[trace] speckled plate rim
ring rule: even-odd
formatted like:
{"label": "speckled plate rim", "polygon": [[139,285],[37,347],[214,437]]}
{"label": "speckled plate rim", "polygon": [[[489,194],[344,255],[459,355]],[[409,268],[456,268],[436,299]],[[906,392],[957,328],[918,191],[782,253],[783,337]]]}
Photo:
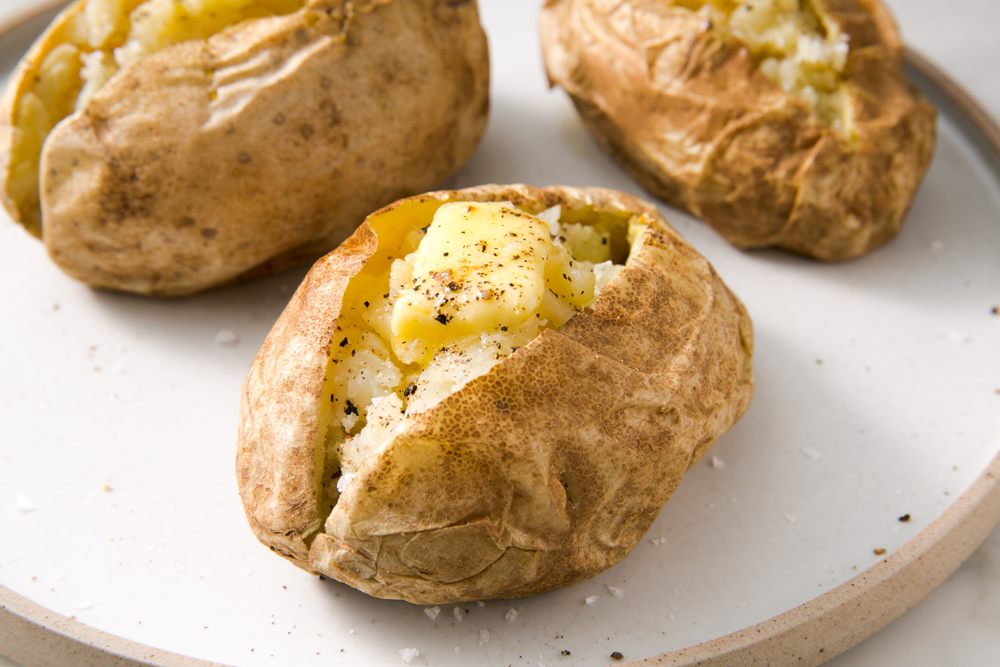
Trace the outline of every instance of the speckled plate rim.
{"label": "speckled plate rim", "polygon": [[[816,666],[863,641],[907,611],[952,574],[973,552],[1000,521],[1000,451],[964,493],[920,533],[861,574],[813,600],[763,622],[707,642],[651,658],[624,663],[630,667],[668,666],[673,667]],[[30,601],[4,586],[0,586],[0,654],[22,663],[26,667],[72,667],[85,664],[95,667],[220,667],[224,665],[153,648],[96,629]],[[990,170],[1000,183],[1000,127],[966,91],[925,58],[908,48],[906,55],[909,76],[944,114],[957,123],[960,131],[971,141]],[[47,0],[0,23],[0,36],[66,3],[65,0]]]}

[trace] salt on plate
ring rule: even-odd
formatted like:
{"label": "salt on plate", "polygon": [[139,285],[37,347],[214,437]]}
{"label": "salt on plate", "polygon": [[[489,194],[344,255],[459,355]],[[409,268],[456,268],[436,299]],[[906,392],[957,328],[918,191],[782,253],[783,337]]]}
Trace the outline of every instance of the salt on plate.
{"label": "salt on plate", "polygon": [[35,506],[25,492],[17,492],[15,499],[15,506],[18,511],[23,512],[30,512],[34,510]]}
{"label": "salt on plate", "polygon": [[441,611],[440,607],[435,606],[431,608],[425,608],[424,612],[429,618],[433,620],[437,618]]}
{"label": "salt on plate", "polygon": [[727,465],[726,462],[714,455],[713,455],[711,460],[711,464],[712,468],[719,470],[726,468]]}
{"label": "salt on plate", "polygon": [[598,600],[599,596],[595,595],[592,595],[585,598],[585,603],[588,605],[592,605]]}
{"label": "salt on plate", "polygon": [[794,524],[797,520],[797,516],[793,513],[787,513],[784,515],[786,519],[790,524]]}
{"label": "salt on plate", "polygon": [[518,613],[515,609],[511,608],[507,613],[505,617],[507,621],[512,621],[517,618],[518,614]]}
{"label": "salt on plate", "polygon": [[77,603],[76,608],[78,610],[85,610],[90,608],[92,604],[88,601],[81,601]]}
{"label": "salt on plate", "polygon": [[801,447],[801,451],[804,455],[813,460],[816,461],[820,460],[821,454],[816,450],[812,448],[807,446]]}
{"label": "salt on plate", "polygon": [[481,629],[480,634],[479,645],[483,645],[489,642],[490,638],[490,631],[487,629]]}
{"label": "salt on plate", "polygon": [[233,345],[239,341],[239,337],[232,331],[228,329],[221,329],[216,333],[214,340],[216,344],[224,346]]}
{"label": "salt on plate", "polygon": [[606,585],[609,591],[614,597],[619,598],[623,598],[623,593],[622,589],[608,585]]}
{"label": "salt on plate", "polygon": [[415,648],[405,648],[398,651],[401,657],[403,662],[409,664],[414,657],[419,657],[419,651]]}
{"label": "salt on plate", "polygon": [[456,606],[453,610],[453,614],[457,621],[461,622],[464,617],[464,613],[462,609]]}

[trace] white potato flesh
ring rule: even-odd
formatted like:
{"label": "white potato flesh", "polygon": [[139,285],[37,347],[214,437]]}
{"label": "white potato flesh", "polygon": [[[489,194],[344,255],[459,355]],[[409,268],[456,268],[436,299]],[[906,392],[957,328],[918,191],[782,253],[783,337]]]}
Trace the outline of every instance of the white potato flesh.
{"label": "white potato flesh", "polygon": [[825,20],[813,10],[811,3],[797,0],[678,0],[674,4],[702,13],[718,29],[726,31],[746,46],[759,64],[761,72],[784,90],[806,101],[816,115],[844,137],[850,139],[855,134],[852,113],[842,84],[849,50],[849,36],[843,33],[836,24]]}
{"label": "white potato flesh", "polygon": [[593,304],[605,284],[622,268],[625,257],[612,258],[612,236],[618,234],[618,248],[628,243],[632,254],[641,246],[645,225],[639,216],[613,230],[575,222],[560,223],[558,207],[534,216],[508,202],[492,203],[465,202],[441,204],[429,225],[409,236],[387,270],[377,276],[359,274],[352,279],[345,293],[327,376],[329,401],[321,405],[319,447],[325,447],[324,493],[327,506],[331,508],[364,462],[389,443],[412,419],[454,393],[549,328],[558,328],[577,312]]}

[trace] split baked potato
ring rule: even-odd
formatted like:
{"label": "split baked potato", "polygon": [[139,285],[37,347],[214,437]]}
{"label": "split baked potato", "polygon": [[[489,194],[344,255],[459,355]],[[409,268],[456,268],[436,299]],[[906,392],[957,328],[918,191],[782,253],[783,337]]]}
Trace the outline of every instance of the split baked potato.
{"label": "split baked potato", "polygon": [[237,465],[239,488],[250,526],[262,543],[306,570],[339,580],[375,596],[426,604],[525,596],[577,583],[615,564],[639,542],[686,471],[748,408],[753,388],[751,319],[706,260],[674,231],[651,204],[606,189],[536,188],[521,185],[437,192],[406,199],[370,215],[353,236],[315,264],[266,339],[243,386]]}
{"label": "split baked potato", "polygon": [[903,46],[891,16],[878,0],[547,0],[541,14],[541,36],[550,84],[564,87],[596,141],[651,193],[705,221],[741,249],[773,245],[829,262],[859,256],[892,239],[898,232],[934,153],[936,112],[904,75]]}
{"label": "split baked potato", "polygon": [[44,242],[53,260],[69,274],[93,286],[161,296],[184,295],[316,259],[348,236],[371,210],[432,187],[469,158],[484,131],[488,112],[488,51],[475,0],[77,0],[61,13],[22,59],[0,99],[0,199],[15,220]]}

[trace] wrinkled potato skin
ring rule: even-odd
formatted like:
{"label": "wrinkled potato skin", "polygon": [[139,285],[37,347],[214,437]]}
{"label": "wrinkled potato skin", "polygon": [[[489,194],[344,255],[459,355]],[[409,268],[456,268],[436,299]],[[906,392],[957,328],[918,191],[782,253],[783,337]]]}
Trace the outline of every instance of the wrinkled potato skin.
{"label": "wrinkled potato skin", "polygon": [[933,155],[936,136],[936,112],[904,75],[902,44],[890,13],[876,0],[813,0],[818,10],[832,17],[850,37],[846,87],[855,111],[858,139],[853,146],[813,114],[805,102],[781,89],[756,68],[747,49],[731,37],[722,39],[695,16],[682,17],[658,0],[547,0],[540,16],[545,61],[551,85],[561,85],[572,98],[585,124],[600,145],[651,193],[707,222],[734,245],[743,248],[776,246],[828,262],[859,256],[895,238]]}
{"label": "wrinkled potato skin", "polygon": [[[272,272],[318,257],[348,236],[371,210],[437,184],[471,155],[484,131],[488,112],[488,51],[475,0],[387,0],[351,3],[343,0],[311,0],[298,13],[241,23],[204,41],[181,42],[121,70],[80,110],[55,127],[44,145],[41,169],[43,239],[52,258],[69,274],[93,286],[159,296],[178,296]],[[16,93],[8,92],[2,111],[0,137],[9,145]],[[46,51],[37,43],[17,72],[30,77]]]}
{"label": "wrinkled potato skin", "polygon": [[324,396],[324,375],[345,287],[376,247],[376,237],[367,224],[312,268],[258,353],[244,386],[237,465],[240,492],[251,527],[261,541],[302,568],[342,581],[374,596],[426,604],[525,596],[580,582],[617,563],[639,542],[688,468],[746,411],[753,393],[752,324],[744,308],[700,255],[670,228],[652,205],[610,190],[555,187],[485,186],[461,191],[431,193],[413,199],[451,201],[511,201],[537,212],[553,205],[646,213],[652,220],[641,250],[601,292],[598,301],[557,330],[549,330],[425,413],[390,445],[366,461],[325,522],[324,531],[309,539],[323,519],[317,513],[314,467],[317,407]]}

